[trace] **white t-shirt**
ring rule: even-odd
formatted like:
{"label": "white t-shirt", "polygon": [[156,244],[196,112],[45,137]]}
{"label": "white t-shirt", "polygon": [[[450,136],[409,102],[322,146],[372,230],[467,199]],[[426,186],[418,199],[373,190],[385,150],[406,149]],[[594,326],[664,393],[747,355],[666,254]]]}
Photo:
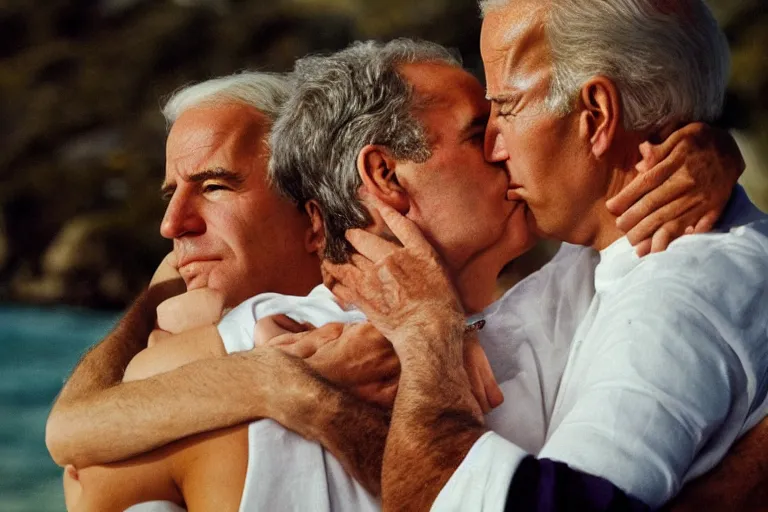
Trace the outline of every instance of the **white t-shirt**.
{"label": "white t-shirt", "polygon": [[[555,257],[540,270],[524,279],[473,319],[484,318],[487,324],[478,334],[506,400],[486,417],[486,424],[507,439],[535,453],[543,446],[571,339],[594,294],[594,269],[599,258],[596,251],[563,243]],[[271,420],[260,420],[249,425],[249,462],[240,510],[272,510],[355,511],[380,510],[380,504],[346,473],[336,459],[316,443],[308,441]],[[294,297],[271,293],[261,294],[245,301],[227,314],[217,327],[228,353],[253,349],[254,343],[254,327],[258,319],[277,314],[286,314],[297,321],[320,326],[328,322],[355,322],[365,320],[364,315],[357,310],[343,311],[327,288],[318,285],[307,297]],[[151,505],[141,504],[131,508],[131,512],[158,512],[163,509],[159,501]],[[167,512],[179,509],[168,504]]]}
{"label": "white t-shirt", "polygon": [[[568,346],[579,320],[587,309],[593,294],[593,272],[597,259],[597,252],[565,243],[552,261],[508,291],[501,299],[473,318],[483,317],[487,324],[479,333],[480,342],[488,356],[495,375],[505,395],[505,403],[487,416],[487,424],[512,441],[537,451],[542,445],[555,401],[555,395],[568,354]],[[316,443],[304,439],[271,420],[261,420],[250,425],[248,471],[240,510],[276,510],[351,511],[380,510],[380,504],[343,470],[339,462]],[[309,322],[318,327],[329,322],[357,322],[366,319],[358,310],[342,310],[328,289],[320,285],[306,297],[293,297],[270,293],[251,298],[228,313],[219,324],[218,329],[228,353],[254,348],[253,332],[256,320],[275,314],[285,314],[299,322]]]}
{"label": "white t-shirt", "polygon": [[[667,251],[638,259],[625,237],[601,252],[595,275],[596,295],[576,333],[556,401],[545,445],[538,456],[568,463],[571,467],[606,479],[654,508],[669,500],[688,479],[696,477],[716,465],[739,436],[766,416],[768,388],[768,219],[749,204],[744,195],[732,204],[724,220],[736,226],[742,221],[753,221],[724,233],[686,236],[671,244]],[[432,510],[503,510],[510,479],[527,450],[490,432],[477,441],[435,502]]]}

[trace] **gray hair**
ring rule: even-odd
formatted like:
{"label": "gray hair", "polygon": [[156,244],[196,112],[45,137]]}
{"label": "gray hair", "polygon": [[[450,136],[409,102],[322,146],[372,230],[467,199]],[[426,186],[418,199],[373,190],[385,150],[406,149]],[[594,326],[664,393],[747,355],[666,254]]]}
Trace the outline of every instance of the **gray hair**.
{"label": "gray hair", "polygon": [[290,93],[290,83],[287,75],[275,73],[245,71],[212,79],[192,85],[185,86],[173,93],[162,108],[162,112],[169,127],[173,124],[184,111],[198,106],[228,103],[236,103],[251,106],[260,111],[272,122],[278,117],[282,105]]}
{"label": "gray hair", "polygon": [[[670,122],[706,121],[715,119],[721,112],[730,69],[730,55],[727,41],[706,4],[700,0],[676,0],[665,2],[658,0],[552,0],[546,28],[553,56],[553,73],[546,105],[553,111],[563,115],[570,112],[583,84],[592,77],[602,75],[613,80],[620,92],[623,110],[625,128],[632,130],[660,127]],[[515,0],[482,0],[480,5],[483,15],[509,4]]]}
{"label": "gray hair", "polygon": [[326,239],[325,258],[335,262],[346,262],[352,249],[345,237],[346,229],[369,226],[371,218],[358,196],[362,181],[357,170],[358,153],[368,144],[385,146],[395,159],[425,162],[432,154],[423,128],[412,114],[421,98],[415,98],[411,87],[398,71],[400,65],[421,62],[438,62],[461,68],[460,60],[444,47],[433,43],[403,39],[398,39],[387,43],[370,41],[354,43],[346,49],[328,56],[309,56],[296,61],[293,76],[295,83],[292,94],[285,104],[283,113],[274,124],[270,140],[272,150],[269,172],[273,185],[302,208],[311,198],[318,202],[324,220]]}

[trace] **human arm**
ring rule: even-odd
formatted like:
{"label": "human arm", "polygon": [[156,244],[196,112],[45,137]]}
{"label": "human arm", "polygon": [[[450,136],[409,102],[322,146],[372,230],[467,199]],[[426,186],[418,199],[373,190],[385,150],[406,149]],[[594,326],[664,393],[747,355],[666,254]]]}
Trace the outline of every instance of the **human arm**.
{"label": "human arm", "polygon": [[80,427],[89,417],[88,409],[82,407],[81,400],[95,395],[121,382],[125,368],[136,354],[146,347],[148,337],[155,327],[157,306],[167,299],[184,291],[184,284],[176,270],[175,259],[171,253],[162,261],[154,275],[148,289],[137,298],[111,333],[84,356],[73,372],[55,401],[46,426],[46,443],[53,459],[60,465],[72,464],[83,447],[71,442]]}
{"label": "human arm", "polygon": [[244,486],[248,460],[248,425],[243,425],[195,436],[175,442],[156,450],[123,462],[93,466],[77,471],[69,466],[64,477],[65,500],[68,512],[120,512],[135,504],[151,501],[170,502],[192,512],[213,510],[234,512],[238,510]]}
{"label": "human arm", "polygon": [[178,334],[172,334],[163,339],[162,343],[156,343],[139,352],[129,363],[124,373],[123,382],[135,381],[173,370],[191,362],[226,355],[224,347],[216,327],[211,325],[192,329]]}
{"label": "human arm", "polygon": [[[382,204],[380,212],[390,228],[406,247],[402,248],[368,233],[356,230],[348,234],[348,238],[360,254],[352,256],[352,265],[335,265],[325,262],[324,267],[333,280],[329,287],[345,302],[357,305],[381,333],[391,341],[401,363],[401,375],[385,452],[382,474],[382,497],[385,510],[422,510],[427,508],[477,439],[485,432],[481,410],[470,389],[469,378],[463,364],[464,314],[455,292],[434,251],[411,223],[400,230],[391,222],[409,222]],[[412,253],[408,237],[411,233],[417,240],[417,250]],[[407,276],[412,276],[405,287],[393,289],[386,285],[406,282]],[[383,258],[373,257],[373,252],[384,253]],[[439,345],[438,351],[429,345]]]}
{"label": "human arm", "polygon": [[[299,334],[275,337],[265,343],[303,359],[318,373],[331,382],[364,400],[388,409],[392,408],[398,385],[400,370],[400,362],[391,344],[377,329],[367,322],[344,324],[328,324],[317,330],[309,330],[294,323],[293,329],[302,329]],[[503,403],[504,397],[491,369],[488,359],[476,336],[468,336],[463,347],[464,366],[468,375],[472,392],[484,414]],[[279,325],[284,327],[290,324],[290,319],[281,319]],[[269,317],[263,320],[270,320],[278,317]]]}
{"label": "human arm", "polygon": [[[89,416],[66,441],[71,445],[73,464],[78,467],[122,460],[148,451],[194,434],[231,426],[268,416],[308,439],[317,441],[332,452],[352,475],[373,492],[378,490],[381,460],[377,453],[382,452],[390,415],[378,407],[366,403],[338,389],[319,377],[302,361],[269,347],[258,347],[251,351],[191,363],[175,370],[142,380],[120,384],[92,397],[86,397],[80,405]],[[85,443],[90,447],[86,453],[79,448]],[[124,425],[132,425],[127,433]]]}
{"label": "human arm", "polygon": [[[348,239],[362,255],[352,259],[354,264],[341,266],[325,263],[325,268],[339,283],[333,288],[343,300],[358,305],[378,328],[391,339],[401,361],[401,378],[385,453],[382,483],[384,508],[394,510],[421,510],[429,508],[439,494],[447,497],[434,505],[436,510],[472,509],[499,510],[503,508],[512,476],[527,454],[519,448],[484,429],[477,405],[469,391],[468,380],[457,354],[463,337],[463,322],[449,283],[441,271],[435,256],[414,226],[392,209],[381,204],[379,212],[405,247],[400,248],[362,232],[349,232]],[[566,476],[540,484],[530,479],[527,485],[516,485],[518,495],[512,498],[533,504],[538,499],[559,507],[573,498],[594,506],[583,510],[646,510],[645,505],[629,497],[610,483],[560,465],[560,473]],[[482,462],[476,467],[467,455],[481,441],[490,437],[499,443],[483,446],[489,463]],[[551,461],[536,461],[536,467],[552,466]],[[592,487],[603,493],[594,496]],[[529,510],[551,510],[543,508],[525,508]],[[606,488],[612,493],[606,501]],[[447,482],[451,488],[441,492]]]}
{"label": "human arm", "polygon": [[732,190],[745,168],[745,163],[734,139],[728,132],[700,123],[692,123],[677,130],[659,144],[643,143],[639,148],[643,159],[636,165],[639,175],[626,187],[606,203],[609,211],[618,217],[617,226],[627,234],[629,240],[641,256],[649,253],[663,251],[673,239],[687,233],[701,233],[710,231],[726,206]]}
{"label": "human arm", "polygon": [[157,328],[150,334],[147,347],[132,358],[124,373],[123,382],[138,380],[171,370],[197,360],[226,355],[226,350],[214,324],[221,318],[223,307],[223,294],[207,288],[200,288],[170,298],[162,302],[157,308]]}

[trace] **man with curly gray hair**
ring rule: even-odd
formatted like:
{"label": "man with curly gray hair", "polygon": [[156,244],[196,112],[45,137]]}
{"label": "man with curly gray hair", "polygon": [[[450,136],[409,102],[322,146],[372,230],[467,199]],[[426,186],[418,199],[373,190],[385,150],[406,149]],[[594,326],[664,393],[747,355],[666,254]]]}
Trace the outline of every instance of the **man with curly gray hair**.
{"label": "man with curly gray hair", "polygon": [[[303,58],[297,63],[296,90],[286,103],[284,116],[275,124],[272,143],[271,179],[280,190],[309,212],[314,233],[304,244],[318,247],[329,261],[356,260],[344,238],[346,228],[361,227],[393,237],[372,206],[381,201],[413,219],[439,254],[462,301],[465,313],[480,311],[494,299],[495,278],[502,265],[528,247],[530,240],[521,203],[508,193],[508,177],[501,166],[488,164],[483,157],[484,126],[489,112],[479,82],[462,70],[452,54],[434,44],[397,41],[388,44],[360,43],[333,56]],[[376,491],[386,426],[386,413],[314,381],[309,396],[323,407],[307,407],[307,377],[298,361],[279,358],[267,347],[258,347],[245,356],[195,365],[195,371],[163,374],[126,389],[152,389],[155,401],[175,410],[175,424],[183,424],[182,416],[194,416],[193,423],[182,428],[165,422],[155,429],[143,422],[142,442],[150,444],[151,432],[162,431],[163,439],[173,438],[174,432],[224,426],[256,416],[273,415],[285,425],[322,444],[337,456],[346,470],[370,489]],[[489,319],[485,346],[495,348],[494,369],[511,378],[506,397],[513,406],[487,421],[518,443],[542,443],[547,414],[540,414],[542,396],[536,385],[549,395],[556,386],[558,366],[542,371],[529,356],[530,375],[518,372],[508,345],[510,319],[496,330]],[[259,431],[272,430],[283,434],[260,440],[266,451],[252,450],[242,505],[257,503],[260,488],[268,503],[281,503],[281,496],[297,497],[291,478],[304,476],[306,458],[291,458],[287,444],[299,443],[325,458],[314,443],[298,440],[269,422],[259,422]],[[572,258],[555,268],[568,269],[547,292],[553,294],[590,276],[589,258],[581,262]],[[182,382],[192,374],[208,389],[203,395],[216,398],[216,407],[201,397],[190,397],[187,388],[200,390],[198,382],[176,388],[170,403],[164,387],[150,384]],[[289,352],[301,355],[322,374],[324,352],[314,347],[320,357],[314,359],[303,350],[318,342],[307,335],[295,342]],[[324,504],[312,500],[311,507],[360,507],[371,500],[337,502],[340,496],[329,486]],[[526,311],[521,303],[517,310],[533,328],[545,322],[535,300]],[[347,367],[325,364],[326,378],[348,380]],[[344,474],[342,488],[360,497],[364,491]],[[227,345],[233,324],[225,319],[217,328]],[[568,332],[573,316],[559,315],[557,328]],[[573,297],[567,294],[536,297],[555,304]],[[520,350],[540,347],[548,357],[545,340],[517,346]],[[529,285],[505,297],[507,302],[517,302],[518,293],[533,293]],[[351,345],[353,351],[369,353],[380,348],[364,344]],[[281,472],[271,466],[259,472],[259,460],[276,460]],[[322,342],[332,351],[351,350],[342,343]],[[226,376],[233,377],[228,393],[220,393]],[[183,238],[190,228],[179,223],[178,237]],[[446,453],[452,453],[452,440],[444,437]],[[252,401],[241,398],[250,388],[254,393]],[[538,283],[548,283],[547,272],[540,274]],[[193,282],[198,275],[191,266],[188,273]],[[251,313],[247,302],[236,310]],[[324,459],[324,464],[339,468],[331,459]],[[275,452],[276,459],[267,458],[267,451]],[[215,195],[222,192],[215,187],[208,192]],[[529,331],[547,337],[540,329]],[[295,472],[288,460],[298,463]],[[567,291],[580,293],[577,285]],[[305,493],[307,500],[319,496]]]}
{"label": "man with curly gray hair", "polygon": [[[434,252],[408,219],[393,208],[381,207],[380,213],[403,246],[357,231],[347,236],[361,256],[350,264],[325,266],[342,283],[337,294],[356,304],[392,343],[403,364],[384,461],[382,484],[384,504],[394,509],[431,507],[435,510],[643,510],[662,506],[689,480],[714,467],[738,438],[762,420],[768,411],[768,342],[764,312],[768,309],[768,220],[737,188],[715,235],[683,237],[664,252],[639,260],[608,203],[639,174],[640,141],[661,140],[682,123],[712,119],[722,106],[728,66],[728,45],[703,1],[621,0],[498,0],[485,2],[481,48],[492,107],[485,148],[488,160],[504,164],[510,175],[510,196],[527,203],[531,223],[544,234],[601,252],[594,282],[596,294],[575,334],[541,451],[532,452],[490,431],[469,400],[454,347],[463,339],[461,305],[449,297],[448,279],[435,270]],[[686,226],[675,221],[654,234],[648,249],[655,253]],[[694,209],[697,201],[681,200],[672,209]]]}

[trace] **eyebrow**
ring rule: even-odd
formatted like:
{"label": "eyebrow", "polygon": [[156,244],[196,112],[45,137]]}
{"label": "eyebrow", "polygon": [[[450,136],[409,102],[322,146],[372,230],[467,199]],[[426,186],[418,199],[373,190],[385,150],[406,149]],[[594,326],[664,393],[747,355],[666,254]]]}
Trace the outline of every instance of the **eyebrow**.
{"label": "eyebrow", "polygon": [[[235,186],[241,185],[246,179],[239,173],[219,167],[216,168],[203,170],[190,175],[186,180],[192,183],[199,183],[207,180],[214,179],[224,180]],[[161,196],[165,198],[173,194],[177,187],[176,184],[168,183],[164,183],[161,187]]]}
{"label": "eyebrow", "polygon": [[461,131],[462,137],[466,137],[473,134],[476,130],[480,129],[485,130],[489,119],[489,114],[483,114],[474,117]]}
{"label": "eyebrow", "polygon": [[486,100],[496,103],[503,103],[511,101],[517,99],[519,95],[518,91],[513,93],[505,93],[494,96],[489,93],[486,94]]}

